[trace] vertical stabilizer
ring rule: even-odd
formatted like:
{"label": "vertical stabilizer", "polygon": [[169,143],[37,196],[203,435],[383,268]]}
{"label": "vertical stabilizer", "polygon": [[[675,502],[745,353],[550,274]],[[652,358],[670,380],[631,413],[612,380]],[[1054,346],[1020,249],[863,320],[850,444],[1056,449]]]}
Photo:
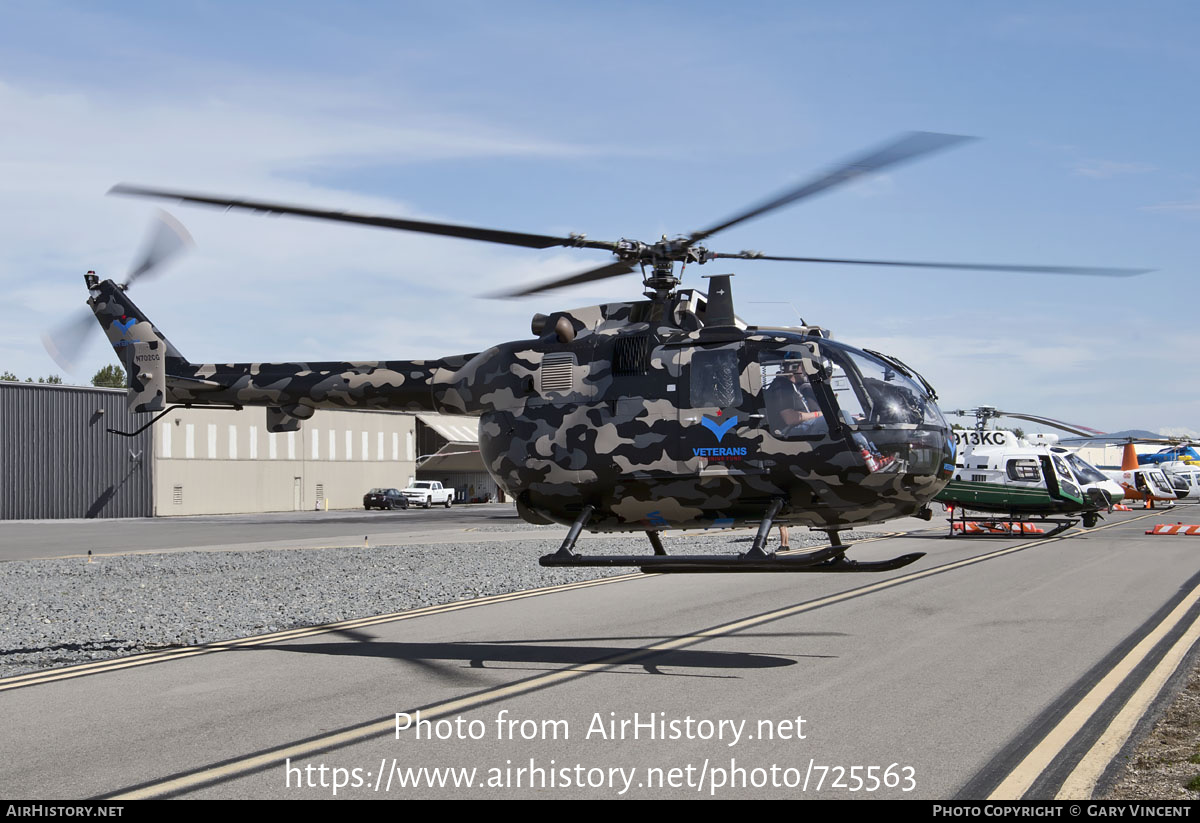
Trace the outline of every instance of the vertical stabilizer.
{"label": "vertical stabilizer", "polygon": [[127,373],[128,400],[131,412],[161,412],[166,406],[166,375],[170,359],[185,365],[185,359],[130,299],[124,289],[110,280],[99,281],[92,273],[88,275],[88,285],[91,296],[88,303]]}
{"label": "vertical stabilizer", "polygon": [[1131,441],[1124,446],[1121,468],[1122,471],[1131,471],[1139,468],[1138,457],[1134,445]]}

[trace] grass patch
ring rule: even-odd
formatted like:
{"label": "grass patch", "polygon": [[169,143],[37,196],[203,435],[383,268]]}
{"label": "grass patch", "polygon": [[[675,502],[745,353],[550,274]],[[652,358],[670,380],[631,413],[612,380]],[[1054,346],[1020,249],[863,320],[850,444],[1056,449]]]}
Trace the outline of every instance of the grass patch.
{"label": "grass patch", "polygon": [[1194,764],[1200,764],[1200,752],[1191,756],[1187,761]]}
{"label": "grass patch", "polygon": [[1185,788],[1191,791],[1200,791],[1200,775],[1195,775],[1189,782],[1185,784]]}

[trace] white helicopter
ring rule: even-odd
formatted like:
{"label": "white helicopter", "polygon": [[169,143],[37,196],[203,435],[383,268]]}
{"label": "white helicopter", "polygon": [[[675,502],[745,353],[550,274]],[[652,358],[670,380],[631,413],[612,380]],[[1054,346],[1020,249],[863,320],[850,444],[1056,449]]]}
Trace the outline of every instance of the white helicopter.
{"label": "white helicopter", "polygon": [[951,414],[976,417],[976,429],[954,431],[957,448],[955,472],[951,481],[935,499],[951,508],[951,530],[967,533],[980,526],[984,533],[1031,533],[1027,520],[1033,516],[1056,526],[1046,536],[1054,535],[1079,522],[1070,516],[1078,515],[1087,529],[1097,525],[1101,512],[1108,511],[1125,496],[1122,487],[1067,448],[1060,446],[1056,435],[1034,435],[1026,438],[1012,431],[986,428],[989,420],[1003,416],[1024,419],[1082,433],[1083,429],[1039,416],[1001,411],[990,405],[956,411]]}
{"label": "white helicopter", "polygon": [[1161,469],[1180,499],[1200,500],[1200,454],[1197,454],[1195,441],[1173,441],[1169,447],[1152,454],[1137,454],[1139,466],[1147,468],[1156,466]]}
{"label": "white helicopter", "polygon": [[1103,470],[1108,477],[1121,485],[1128,500],[1142,501],[1146,508],[1154,508],[1155,502],[1163,502],[1170,506],[1178,499],[1200,498],[1200,467],[1181,461],[1147,463],[1139,459],[1147,456],[1136,453],[1135,444],[1168,444],[1179,446],[1181,442],[1177,439],[1136,438],[1130,437],[1111,438],[1101,435],[1089,435],[1062,441],[1080,445],[1103,443],[1124,443],[1121,466],[1118,470]]}

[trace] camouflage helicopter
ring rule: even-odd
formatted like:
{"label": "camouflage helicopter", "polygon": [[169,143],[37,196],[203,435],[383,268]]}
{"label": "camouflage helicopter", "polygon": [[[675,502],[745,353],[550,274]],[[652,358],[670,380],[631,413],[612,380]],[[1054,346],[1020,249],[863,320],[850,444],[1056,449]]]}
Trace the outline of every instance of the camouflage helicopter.
{"label": "camouflage helicopter", "polygon": [[[897,569],[923,556],[913,553],[874,563],[847,560],[839,531],[920,512],[948,481],[954,470],[955,444],[929,383],[898,359],[836,342],[821,326],[767,327],[748,325],[735,314],[730,274],[711,276],[707,294],[680,285],[684,267],[720,259],[759,260],[1128,276],[1132,270],[766,256],[759,252],[718,253],[700,244],[719,231],[870,173],[960,142],[964,137],[913,132],[698,232],[650,243],[539,235],[120,185],[114,193],[428,233],[532,248],[567,247],[608,250],[617,258],[606,265],[508,294],[517,297],[642,270],[645,298],[534,315],[532,337],[442,359],[193,365],[129,298],[125,285],[88,274],[89,306],[128,370],[130,405],[137,412],[164,412],[168,406],[265,406],[269,431],[295,431],[319,408],[420,411],[479,416],[480,451],[488,470],[528,522],[571,527],[558,552],[541,557],[542,566],[629,566],[657,572],[859,572]],[[658,533],[666,529],[724,528],[759,524],[749,552],[723,555],[668,556]],[[584,557],[573,550],[581,530],[645,532],[654,554]],[[826,530],[832,545],[803,554],[768,554],[765,540],[774,523]]]}

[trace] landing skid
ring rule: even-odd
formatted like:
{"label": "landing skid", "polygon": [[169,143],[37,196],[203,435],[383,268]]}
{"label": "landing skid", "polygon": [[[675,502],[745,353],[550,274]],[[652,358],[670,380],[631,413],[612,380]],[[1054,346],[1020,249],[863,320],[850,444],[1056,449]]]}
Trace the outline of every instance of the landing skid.
{"label": "landing skid", "polygon": [[[1068,518],[1061,519],[1039,518],[1036,522],[1015,516],[983,515],[968,515],[965,510],[959,509],[960,514],[956,519],[954,510],[950,515],[950,532],[948,537],[963,536],[990,537],[1031,537],[1042,539],[1053,537],[1076,525],[1080,521]],[[1052,527],[1048,531],[1043,525]]]}
{"label": "landing skid", "polygon": [[654,555],[630,556],[616,555],[584,556],[573,553],[575,542],[594,509],[590,506],[584,507],[558,551],[540,558],[539,563],[544,567],[635,567],[647,573],[837,573],[890,571],[907,565],[923,557],[925,553],[912,553],[881,561],[853,561],[846,558],[845,553],[849,546],[841,544],[836,531],[829,532],[833,545],[808,552],[783,555],[765,552],[763,548],[775,517],[783,505],[781,500],[772,502],[760,525],[751,549],[744,554],[667,556],[657,532],[648,531],[647,535],[654,550]]}

